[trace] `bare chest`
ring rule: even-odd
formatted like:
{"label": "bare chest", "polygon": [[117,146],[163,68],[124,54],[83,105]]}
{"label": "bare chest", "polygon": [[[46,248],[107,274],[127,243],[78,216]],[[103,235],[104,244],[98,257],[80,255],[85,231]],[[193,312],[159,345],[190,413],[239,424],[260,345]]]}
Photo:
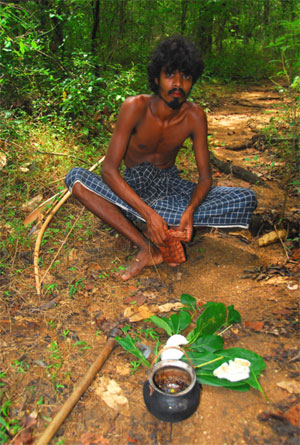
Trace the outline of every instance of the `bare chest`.
{"label": "bare chest", "polygon": [[185,119],[179,119],[173,122],[167,122],[163,123],[159,122],[154,118],[148,115],[147,117],[140,122],[134,130],[130,139],[128,148],[138,152],[147,154],[162,153],[166,153],[176,151],[181,147],[185,139],[189,137],[189,129]]}

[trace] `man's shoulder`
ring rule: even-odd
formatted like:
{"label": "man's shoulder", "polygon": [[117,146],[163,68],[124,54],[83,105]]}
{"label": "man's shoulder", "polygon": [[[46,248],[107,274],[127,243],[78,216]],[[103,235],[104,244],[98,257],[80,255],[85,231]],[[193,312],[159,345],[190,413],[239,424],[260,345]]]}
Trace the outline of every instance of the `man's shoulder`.
{"label": "man's shoulder", "polygon": [[188,120],[193,126],[198,124],[199,122],[206,123],[206,115],[204,111],[200,106],[193,102],[186,102],[185,114],[186,114]]}
{"label": "man's shoulder", "polygon": [[204,117],[205,115],[205,113],[201,107],[194,102],[186,102],[187,109],[186,107],[186,109],[187,113],[200,117]]}
{"label": "man's shoulder", "polygon": [[125,99],[123,106],[125,108],[131,108],[133,107],[138,109],[142,109],[146,107],[147,107],[151,97],[151,95],[147,94],[138,94],[140,95],[131,96]]}

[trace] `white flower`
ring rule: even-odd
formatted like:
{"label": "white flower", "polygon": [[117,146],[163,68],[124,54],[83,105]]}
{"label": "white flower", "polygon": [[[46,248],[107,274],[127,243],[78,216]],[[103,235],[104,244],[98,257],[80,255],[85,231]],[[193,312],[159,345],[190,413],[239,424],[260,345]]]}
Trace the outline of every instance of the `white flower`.
{"label": "white flower", "polygon": [[250,367],[251,363],[247,360],[239,358],[235,358],[234,361],[229,360],[229,364],[225,362],[219,367],[213,371],[213,375],[221,379],[222,378],[226,379],[232,382],[237,382],[249,378],[250,374]]}
{"label": "white flower", "polygon": [[[161,356],[161,360],[178,360],[183,356],[183,352],[177,349],[170,348],[162,352]],[[165,346],[170,347],[183,345],[188,343],[188,340],[183,336],[179,334],[176,334],[169,337]]]}

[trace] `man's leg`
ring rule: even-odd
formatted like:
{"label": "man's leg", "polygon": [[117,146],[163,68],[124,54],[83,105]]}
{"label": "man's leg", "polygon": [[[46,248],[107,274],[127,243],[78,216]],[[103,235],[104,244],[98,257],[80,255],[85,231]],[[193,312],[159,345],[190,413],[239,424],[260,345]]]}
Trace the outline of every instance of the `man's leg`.
{"label": "man's leg", "polygon": [[118,207],[91,191],[87,189],[78,181],[73,187],[72,194],[88,209],[102,220],[115,229],[136,245],[140,249],[136,257],[124,273],[120,275],[120,278],[125,281],[139,274],[144,267],[161,263],[163,260],[159,249],[151,244],[141,233],[123,214]]}

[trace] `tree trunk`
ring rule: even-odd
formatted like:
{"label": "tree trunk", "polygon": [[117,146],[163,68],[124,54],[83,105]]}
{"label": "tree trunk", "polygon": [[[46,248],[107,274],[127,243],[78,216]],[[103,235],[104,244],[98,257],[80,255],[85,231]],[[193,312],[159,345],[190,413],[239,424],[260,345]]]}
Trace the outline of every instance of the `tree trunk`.
{"label": "tree trunk", "polygon": [[188,0],[182,0],[181,5],[181,20],[180,27],[182,36],[183,35],[185,30],[186,24],[186,19],[188,4]]}
{"label": "tree trunk", "polygon": [[91,51],[95,61],[95,76],[98,77],[99,75],[99,65],[96,61],[96,57],[97,37],[97,33],[99,28],[100,10],[100,0],[93,0],[92,4],[93,20],[93,26],[91,38]]}
{"label": "tree trunk", "polygon": [[200,48],[203,54],[207,54],[211,52],[212,43],[213,23],[213,14],[207,5],[203,5],[205,6],[199,8],[199,15],[198,24],[196,30],[196,43]]}
{"label": "tree trunk", "polygon": [[[60,1],[58,5],[54,5],[52,0],[39,0],[39,4],[41,8],[41,13],[40,18],[42,27],[46,32],[49,31],[49,28],[52,28],[50,34],[51,35],[50,46],[52,53],[56,54],[60,53],[61,58],[63,59],[64,51],[63,44],[64,46],[64,41],[63,28],[62,21],[55,16],[52,17],[49,23],[49,10],[52,9],[58,14],[56,15],[61,15],[62,10],[61,6],[63,5]],[[55,26],[51,25],[51,20],[54,25]]]}

